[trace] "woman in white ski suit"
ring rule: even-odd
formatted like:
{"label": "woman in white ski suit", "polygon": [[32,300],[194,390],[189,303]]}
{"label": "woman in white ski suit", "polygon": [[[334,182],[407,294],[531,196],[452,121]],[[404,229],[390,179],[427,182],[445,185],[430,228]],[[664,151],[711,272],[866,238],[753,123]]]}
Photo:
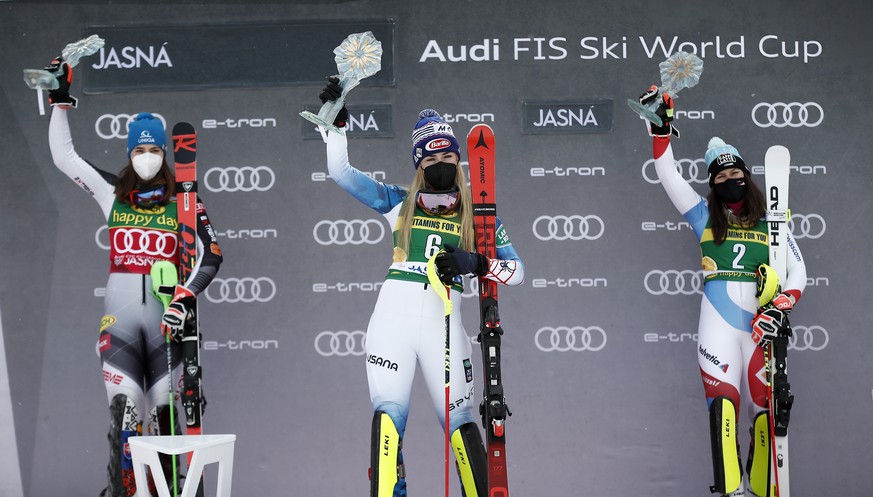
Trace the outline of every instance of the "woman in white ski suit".
{"label": "woman in white ski suit", "polygon": [[[331,132],[327,138],[327,163],[330,176],[345,190],[361,202],[383,215],[394,230],[394,255],[368,326],[366,338],[366,367],[373,412],[371,469],[371,497],[406,496],[406,486],[401,445],[408,415],[411,388],[416,364],[420,367],[441,426],[445,426],[444,378],[445,320],[442,301],[429,285],[425,272],[426,261],[443,249],[441,278],[451,282],[451,299],[455,307],[450,319],[451,338],[450,433],[463,489],[467,497],[487,495],[485,484],[487,472],[484,447],[473,413],[474,391],[470,340],[460,318],[463,273],[483,276],[508,285],[519,285],[524,279],[523,266],[501,222],[497,221],[497,259],[490,260],[475,252],[469,191],[460,161],[460,148],[451,128],[437,112],[429,109],[421,112],[413,132],[413,163],[416,173],[410,188],[379,182],[363,174],[349,163],[346,136]],[[322,101],[334,100],[342,91],[333,79],[321,95]],[[345,125],[342,112],[336,124]]]}
{"label": "woman in white ski suit", "polygon": [[[763,195],[754,184],[742,158],[736,149],[717,138],[711,139],[705,158],[708,168],[711,191],[707,199],[699,196],[677,171],[670,141],[670,133],[678,135],[669,123],[673,115],[672,99],[666,94],[657,113],[666,121],[662,127],[651,125],[655,166],[658,177],[673,204],[689,223],[701,247],[703,274],[703,291],[698,328],[697,359],[709,410],[715,482],[712,491],[733,496],[744,495],[737,432],[737,418],[740,407],[745,404],[754,442],[762,431],[767,434],[768,389],[764,375],[764,344],[774,337],[781,321],[799,299],[806,284],[805,264],[793,237],[788,234],[787,277],[781,284],[782,290],[767,307],[773,309],[763,314],[756,291],[756,274],[760,265],[768,263],[768,229],[763,217],[766,211]],[[758,495],[765,495],[769,448],[752,442],[747,466],[750,488]]]}

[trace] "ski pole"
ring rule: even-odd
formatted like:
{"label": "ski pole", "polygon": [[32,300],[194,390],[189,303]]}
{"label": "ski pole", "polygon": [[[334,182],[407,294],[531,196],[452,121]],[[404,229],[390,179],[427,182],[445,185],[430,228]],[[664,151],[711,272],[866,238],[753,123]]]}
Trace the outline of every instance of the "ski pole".
{"label": "ski pole", "polygon": [[[155,296],[162,302],[165,312],[171,302],[175,286],[178,282],[176,267],[168,261],[158,261],[153,264],[151,272],[153,291]],[[170,333],[166,334],[168,374],[169,391],[170,435],[175,437],[174,390],[171,342]],[[173,496],[178,497],[178,474],[177,459],[175,455],[171,455],[173,486]]]}
{"label": "ski pole", "polygon": [[445,356],[444,360],[445,366],[445,479],[445,489],[446,497],[449,497],[450,438],[450,426],[449,417],[450,395],[450,319],[453,307],[450,295],[450,288],[448,284],[444,284],[440,279],[435,268],[435,261],[439,253],[429,259],[426,268],[427,277],[433,289],[443,302],[445,321]]}

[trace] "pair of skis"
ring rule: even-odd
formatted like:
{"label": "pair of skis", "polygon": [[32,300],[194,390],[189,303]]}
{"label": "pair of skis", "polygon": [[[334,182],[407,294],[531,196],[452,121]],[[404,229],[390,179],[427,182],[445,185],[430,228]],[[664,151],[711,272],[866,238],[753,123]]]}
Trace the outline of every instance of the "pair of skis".
{"label": "pair of skis", "polygon": [[[179,263],[178,270],[179,276],[178,280],[184,284],[190,279],[196,265],[197,225],[197,213],[196,131],[190,123],[180,122],[173,127],[173,133],[178,229]],[[182,376],[181,404],[185,414],[187,435],[202,435],[202,416],[206,402],[202,395],[200,355],[200,340],[197,303],[195,298],[185,323],[181,345],[183,370]],[[202,496],[204,491],[202,477],[197,490],[197,496]],[[190,466],[192,453],[188,453],[188,462]]]}
{"label": "pair of skis", "polygon": [[[793,399],[787,377],[787,354],[788,342],[791,331],[786,318],[778,336],[765,348],[765,366],[768,385],[768,398],[771,457],[769,474],[768,497],[790,497],[788,446],[787,430]],[[790,155],[788,149],[782,146],[772,146],[767,151],[765,157],[765,175],[767,211],[769,264],[778,275],[778,280],[782,285],[787,275],[788,223],[790,216],[788,205],[790,162]]]}
{"label": "pair of skis", "polygon": [[[487,468],[487,497],[509,497],[508,486],[504,427],[507,416],[511,415],[503,394],[500,348],[503,331],[500,324],[497,295],[497,285],[495,281],[479,277],[480,330],[478,338],[481,345],[485,383],[480,412],[486,434]],[[480,124],[473,127],[467,137],[467,143],[476,247],[477,252],[492,260],[496,258],[495,154],[495,140],[493,131],[488,125]],[[446,404],[445,435],[445,487],[447,497],[449,486],[450,444],[449,418],[450,360],[449,322],[452,311],[452,305],[449,288],[440,281],[434,267],[435,256],[428,263],[427,273],[430,283],[443,301],[446,331],[445,348],[445,400]]]}
{"label": "pair of skis", "polygon": [[[498,307],[497,282],[480,276],[479,281],[480,331],[478,338],[481,347],[483,363],[484,388],[483,399],[480,405],[480,412],[486,435],[488,497],[509,497],[505,437],[505,421],[511,413],[505,401],[502,382],[500,349],[503,330],[500,323]],[[476,244],[477,251],[491,260],[496,258],[495,140],[493,130],[488,125],[480,124],[473,127],[467,137],[467,144]]]}

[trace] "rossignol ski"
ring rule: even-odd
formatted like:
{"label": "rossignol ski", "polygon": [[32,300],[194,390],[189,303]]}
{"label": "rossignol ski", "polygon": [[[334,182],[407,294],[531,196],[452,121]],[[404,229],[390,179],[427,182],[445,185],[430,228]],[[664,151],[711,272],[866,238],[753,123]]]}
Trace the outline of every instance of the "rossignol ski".
{"label": "rossignol ski", "polygon": [[[505,402],[502,382],[500,349],[502,332],[498,309],[497,285],[495,281],[479,277],[480,328],[479,341],[481,345],[485,382],[483,398],[480,408],[485,431],[488,467],[487,476],[488,497],[509,497],[504,425],[507,418],[511,414]],[[490,259],[496,258],[496,213],[495,190],[495,140],[493,131],[488,125],[480,124],[473,127],[467,137],[467,142],[476,244],[477,251]]]}
{"label": "rossignol ski", "polygon": [[[789,337],[791,333],[787,317],[782,325],[788,329],[783,329],[767,348],[765,355],[769,387],[769,401],[772,457],[770,463],[770,483],[768,487],[769,497],[790,497],[788,447],[787,429],[793,400],[787,376],[787,352]],[[767,192],[765,196],[768,208],[767,217],[769,236],[769,265],[777,272],[780,285],[784,283],[787,273],[788,225],[790,214],[788,207],[790,156],[788,149],[782,146],[772,146],[767,151],[765,157],[765,180]]]}
{"label": "rossignol ski", "polygon": [[[196,161],[196,131],[190,123],[180,122],[173,127],[173,134],[179,244],[179,282],[184,285],[189,281],[196,264],[196,254],[197,232],[196,228],[197,184]],[[185,323],[181,345],[182,355],[182,381],[181,402],[186,419],[186,435],[202,435],[202,415],[206,402],[202,395],[200,352],[200,339],[197,303],[195,298]],[[197,492],[198,497],[204,493],[202,477]],[[190,452],[187,463],[191,462]]]}

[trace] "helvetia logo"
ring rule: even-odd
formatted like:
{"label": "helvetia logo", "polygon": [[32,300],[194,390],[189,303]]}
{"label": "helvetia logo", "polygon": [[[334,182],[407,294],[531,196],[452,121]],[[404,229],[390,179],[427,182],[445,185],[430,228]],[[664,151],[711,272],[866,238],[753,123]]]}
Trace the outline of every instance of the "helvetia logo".
{"label": "helvetia logo", "polygon": [[[720,360],[718,359],[716,355],[708,353],[706,349],[699,345],[698,348],[699,353],[707,360],[717,366],[720,366],[721,364]],[[726,373],[726,366],[724,369]]]}
{"label": "helvetia logo", "polygon": [[173,67],[171,59],[166,49],[167,42],[158,47],[150,46],[143,48],[136,46],[127,46],[117,49],[114,47],[104,47],[99,50],[99,61],[90,67],[98,70],[115,68],[120,69],[124,69],[139,68],[145,66],[154,68],[161,67]]}

